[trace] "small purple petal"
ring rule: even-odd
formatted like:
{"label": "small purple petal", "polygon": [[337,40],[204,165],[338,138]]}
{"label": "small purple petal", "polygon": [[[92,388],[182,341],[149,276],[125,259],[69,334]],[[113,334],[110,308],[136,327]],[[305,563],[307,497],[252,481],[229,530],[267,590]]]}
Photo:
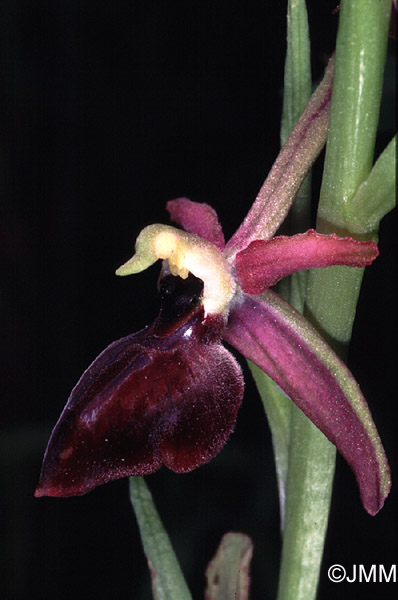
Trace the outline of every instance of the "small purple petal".
{"label": "small purple petal", "polygon": [[231,310],[228,326],[223,338],[269,375],[289,396],[310,419],[336,446],[354,471],[360,490],[361,499],[366,510],[372,515],[376,514],[383,505],[390,488],[390,474],[386,457],[368,407],[351,373],[306,319],[272,291],[268,290],[261,297],[251,298],[244,295],[241,303]]}
{"label": "small purple petal", "polygon": [[36,497],[81,495],[108,481],[130,475],[145,475],[157,471],[163,464],[178,473],[188,472],[207,462],[221,450],[233,430],[243,394],[243,379],[239,365],[231,354],[218,342],[224,325],[222,316],[205,317],[201,306],[189,307],[189,296],[178,304],[172,292],[169,297],[165,297],[160,315],[151,327],[113,343],[97,358],[83,375],[73,391],[51,436],[44,459],[39,485],[35,493]]}
{"label": "small purple petal", "polygon": [[171,220],[179,225],[186,231],[197,235],[214,244],[218,249],[222,250],[225,245],[224,235],[215,210],[208,204],[194,202],[186,198],[178,198],[167,202],[166,208],[170,215]]}
{"label": "small purple petal", "polygon": [[268,241],[260,240],[254,241],[244,250],[237,254],[235,266],[237,275],[243,290],[250,294],[258,294],[276,283],[281,279],[297,271],[314,268],[327,267],[334,265],[343,265],[353,267],[362,267],[370,264],[379,254],[376,244],[372,241],[358,241],[348,237],[343,238],[333,234],[327,235],[318,233],[312,229],[304,233],[291,236],[277,236]]}

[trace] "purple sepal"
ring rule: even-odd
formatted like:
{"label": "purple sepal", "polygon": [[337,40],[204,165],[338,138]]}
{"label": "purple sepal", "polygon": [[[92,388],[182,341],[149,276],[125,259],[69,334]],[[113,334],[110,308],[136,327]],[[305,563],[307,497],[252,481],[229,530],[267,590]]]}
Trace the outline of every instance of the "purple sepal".
{"label": "purple sepal", "polygon": [[197,235],[214,244],[218,249],[223,250],[225,243],[224,235],[215,210],[209,205],[205,203],[198,203],[183,197],[166,202],[166,210],[169,212],[171,220],[179,225],[186,231]]}
{"label": "purple sepal", "polygon": [[[102,352],[83,375],[74,389],[53,431],[44,458],[39,485],[35,493],[36,497],[81,495],[108,481],[130,475],[146,475],[154,472],[164,465],[178,473],[188,472],[207,462],[221,450],[233,430],[243,394],[243,379],[240,367],[234,358],[219,342],[225,324],[222,316],[204,317],[203,308],[197,304],[190,307],[191,296],[181,296],[163,287],[164,298],[161,313],[152,326],[115,342]],[[186,284],[181,279],[168,276],[167,281],[179,280],[177,287]]]}
{"label": "purple sepal", "polygon": [[390,489],[389,467],[375,426],[368,407],[351,373],[304,317],[273,292],[269,290],[263,294],[254,298],[245,295],[231,311],[224,339],[269,375],[338,449],[353,469],[359,486],[362,502],[366,510],[373,516],[380,510]]}
{"label": "purple sepal", "polygon": [[353,267],[361,267],[371,264],[379,254],[377,246],[373,241],[358,241],[350,237],[340,237],[335,234],[324,235],[312,230],[292,236],[277,236],[269,240],[255,240],[245,249],[237,254],[235,263],[236,273],[243,290],[250,294],[257,294],[274,285],[283,278],[300,270],[341,265]]}
{"label": "purple sepal", "polygon": [[256,239],[266,240],[272,238],[285,218],[303,181],[326,141],[328,129],[330,104],[332,91],[334,68],[334,58],[330,58],[323,79],[312,95],[307,105],[281,150],[245,219],[226,245],[225,254],[226,258],[232,258]]}

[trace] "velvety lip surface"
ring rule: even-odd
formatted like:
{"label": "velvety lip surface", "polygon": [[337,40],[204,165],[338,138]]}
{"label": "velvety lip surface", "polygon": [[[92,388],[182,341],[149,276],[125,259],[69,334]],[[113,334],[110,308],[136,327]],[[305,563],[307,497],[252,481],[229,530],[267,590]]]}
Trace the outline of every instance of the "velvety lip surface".
{"label": "velvety lip surface", "polygon": [[81,495],[110,480],[130,475],[144,475],[155,472],[164,464],[175,472],[187,472],[209,461],[224,445],[233,430],[243,394],[243,379],[240,368],[233,356],[219,342],[224,323],[222,318],[212,317],[205,319],[202,308],[195,303],[195,294],[181,294],[185,282],[170,275],[163,284],[162,309],[158,318],[152,326],[140,332],[118,340],[105,349],[86,371],[74,389],[51,436],[45,456],[36,496],[62,496]]}

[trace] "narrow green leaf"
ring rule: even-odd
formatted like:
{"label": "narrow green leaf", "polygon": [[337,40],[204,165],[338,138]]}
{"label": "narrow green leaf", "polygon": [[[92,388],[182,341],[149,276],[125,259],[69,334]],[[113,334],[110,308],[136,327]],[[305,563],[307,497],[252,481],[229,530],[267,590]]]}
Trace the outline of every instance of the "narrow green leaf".
{"label": "narrow green leaf", "polygon": [[155,600],[193,600],[185,581],[170,541],[153,502],[152,496],[143,478],[139,477],[130,477],[130,497],[136,516],[144,549],[146,555],[151,576],[153,596]]}
{"label": "narrow green leaf", "polygon": [[[287,48],[285,64],[283,102],[281,125],[281,146],[283,146],[306,106],[311,96],[311,69],[310,42],[307,11],[305,0],[288,0],[287,25]],[[311,215],[311,173],[309,173],[303,182],[298,192],[286,219],[287,231],[290,235],[305,231],[310,227]],[[288,277],[287,284],[277,289],[298,311],[303,312],[308,273],[304,271]]]}
{"label": "narrow green leaf", "polygon": [[380,221],[387,213],[395,207],[396,201],[396,135],[394,137],[379,157],[366,180],[360,185],[356,193],[349,206],[350,225],[353,232],[361,234],[371,232],[377,232]]}
{"label": "narrow green leaf", "polygon": [[292,403],[290,399],[276,383],[258,367],[248,359],[248,364],[254,379],[263,404],[264,408],[271,431],[279,493],[280,510],[281,530],[284,526],[285,514],[286,485],[288,469],[290,434],[290,426]]}
{"label": "narrow green leaf", "polygon": [[224,535],[214,557],[206,569],[207,586],[204,600],[248,600],[249,596],[250,578],[250,563],[253,551],[253,545],[251,539],[246,535],[239,533],[233,533],[231,532]]}
{"label": "narrow green leaf", "polygon": [[288,0],[287,28],[287,49],[285,65],[284,88],[281,134],[281,146],[283,146],[297,121],[307,104],[311,94],[310,46],[308,26],[308,21],[305,0]]}

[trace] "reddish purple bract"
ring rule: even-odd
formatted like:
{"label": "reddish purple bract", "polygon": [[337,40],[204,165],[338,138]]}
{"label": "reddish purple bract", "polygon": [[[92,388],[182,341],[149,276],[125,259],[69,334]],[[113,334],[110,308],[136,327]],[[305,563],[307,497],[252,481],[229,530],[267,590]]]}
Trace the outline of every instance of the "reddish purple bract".
{"label": "reddish purple bract", "polygon": [[163,282],[162,309],[154,324],[140,332],[118,340],[105,349],[83,375],[73,391],[50,439],[43,464],[39,486],[35,492],[36,496],[64,496],[81,495],[108,481],[130,475],[144,475],[156,472],[163,464],[176,472],[187,472],[207,462],[219,452],[232,432],[243,394],[243,380],[240,368],[235,359],[219,342],[225,324],[221,315],[204,317],[203,308],[197,305],[196,281],[190,277],[188,282],[169,276]]}

